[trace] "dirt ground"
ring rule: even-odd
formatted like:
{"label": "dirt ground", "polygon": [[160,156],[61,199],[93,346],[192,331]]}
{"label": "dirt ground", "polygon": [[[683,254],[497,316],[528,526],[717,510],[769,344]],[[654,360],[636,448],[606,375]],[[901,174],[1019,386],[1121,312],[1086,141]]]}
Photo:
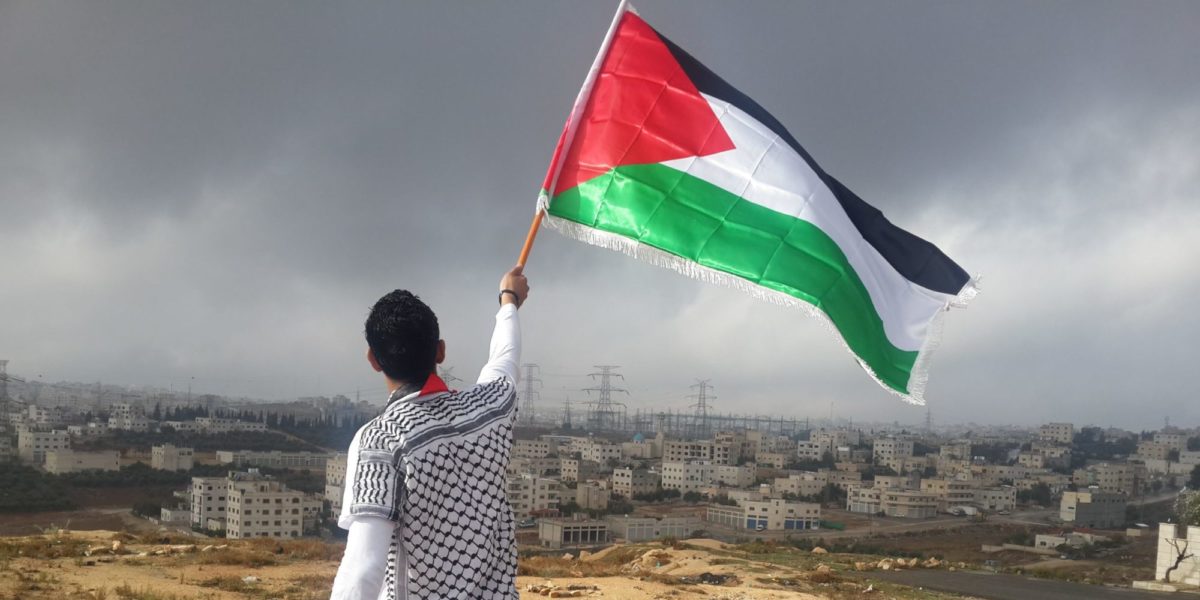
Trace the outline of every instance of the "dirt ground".
{"label": "dirt ground", "polygon": [[[236,541],[193,537],[165,530],[137,535],[125,532],[55,530],[41,535],[0,538],[0,600],[235,600],[248,599],[327,600],[343,547],[316,540],[270,540]],[[765,554],[743,554],[740,549],[712,540],[694,540],[668,547],[658,544],[615,546],[591,555],[522,558],[518,583],[522,599],[546,598],[550,589],[575,592],[581,597],[639,600],[670,600],[699,597],[714,600],[801,600],[858,598],[871,587],[848,570],[845,560],[792,550],[771,549]],[[882,597],[905,600],[951,598],[892,585]]]}

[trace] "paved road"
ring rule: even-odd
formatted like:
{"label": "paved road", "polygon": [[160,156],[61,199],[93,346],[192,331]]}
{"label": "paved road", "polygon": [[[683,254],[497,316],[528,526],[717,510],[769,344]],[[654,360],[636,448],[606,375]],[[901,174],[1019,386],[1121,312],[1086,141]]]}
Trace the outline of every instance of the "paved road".
{"label": "paved road", "polygon": [[930,571],[883,572],[871,572],[867,579],[874,578],[896,583],[992,600],[1161,600],[1165,598],[1178,598],[1177,594],[1098,586],[1032,578],[1014,575],[970,572]]}

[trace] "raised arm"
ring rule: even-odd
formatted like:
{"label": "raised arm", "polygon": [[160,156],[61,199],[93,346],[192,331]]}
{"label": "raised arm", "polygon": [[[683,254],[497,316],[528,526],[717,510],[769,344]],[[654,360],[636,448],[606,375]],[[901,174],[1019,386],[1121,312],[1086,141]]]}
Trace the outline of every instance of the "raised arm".
{"label": "raised arm", "polygon": [[477,383],[484,383],[506,377],[515,384],[517,382],[520,358],[521,335],[518,314],[518,308],[523,304],[529,293],[529,285],[520,265],[505,273],[500,282],[499,300],[501,305],[496,317],[496,322],[491,341],[488,362],[481,371]]}

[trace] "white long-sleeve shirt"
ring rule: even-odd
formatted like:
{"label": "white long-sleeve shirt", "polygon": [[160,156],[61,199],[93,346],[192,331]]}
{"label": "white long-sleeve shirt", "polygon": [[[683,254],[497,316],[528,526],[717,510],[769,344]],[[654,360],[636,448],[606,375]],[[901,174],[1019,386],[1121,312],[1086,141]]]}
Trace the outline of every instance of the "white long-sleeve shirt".
{"label": "white long-sleeve shirt", "polygon": [[414,393],[390,401],[382,414],[358,430],[349,449],[343,507],[338,524],[349,531],[346,551],[334,582],[331,600],[383,600],[441,598],[518,598],[515,586],[516,555],[512,513],[505,492],[505,474],[511,448],[520,352],[520,329],[516,306],[508,303],[498,310],[487,363],[481,371],[476,386],[460,392]]}

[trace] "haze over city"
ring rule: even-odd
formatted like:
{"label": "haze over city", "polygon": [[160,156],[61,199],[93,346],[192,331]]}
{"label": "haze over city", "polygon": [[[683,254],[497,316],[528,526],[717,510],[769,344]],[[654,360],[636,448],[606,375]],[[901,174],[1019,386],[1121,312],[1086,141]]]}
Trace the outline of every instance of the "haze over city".
{"label": "haze over city", "polygon": [[[382,383],[363,359],[362,322],[371,303],[395,287],[413,289],[437,311],[456,376],[470,380],[485,358],[499,275],[515,261],[555,141],[616,3],[433,4],[344,7],[318,4],[80,4],[0,2],[0,301],[0,357],[23,378],[157,386],[274,400],[340,393],[382,399]],[[900,226],[934,242],[983,282],[969,309],[950,312],[926,394],[936,421],[1033,424],[1057,420],[1145,429],[1200,420],[1190,373],[1200,321],[1190,316],[1200,288],[1200,79],[1188,76],[1200,62],[1200,4],[1185,2],[1128,3],[727,3],[642,0],[636,6],[656,27],[773,112],[825,167]],[[526,269],[534,290],[523,314],[525,360],[541,364],[546,404],[583,398],[593,364],[621,364],[631,408],[684,410],[695,378],[713,380],[716,410],[817,418],[829,416],[920,423],[926,411],[903,404],[876,386],[821,324],[803,315],[543,231]]]}

